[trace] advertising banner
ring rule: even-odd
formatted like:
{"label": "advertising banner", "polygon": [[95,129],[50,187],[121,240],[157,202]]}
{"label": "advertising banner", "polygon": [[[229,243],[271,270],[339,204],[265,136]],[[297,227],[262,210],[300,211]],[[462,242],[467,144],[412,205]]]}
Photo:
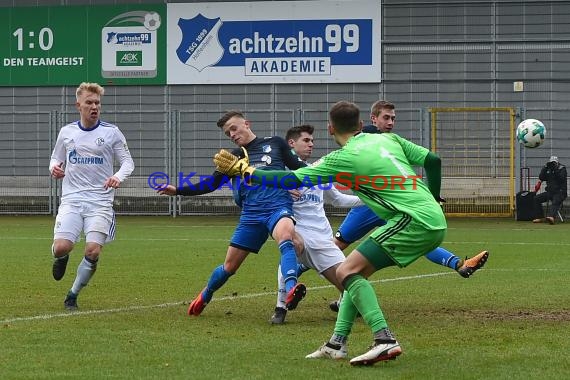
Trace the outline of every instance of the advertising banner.
{"label": "advertising banner", "polygon": [[29,86],[76,85],[84,80],[104,84],[166,84],[166,4],[154,4],[154,5],[22,7],[1,8],[0,17],[0,86]]}
{"label": "advertising banner", "polygon": [[180,3],[168,4],[167,26],[168,34],[167,59],[167,84],[231,84],[264,83],[328,83],[381,82],[381,2],[368,0],[364,1],[307,1],[196,3]]}

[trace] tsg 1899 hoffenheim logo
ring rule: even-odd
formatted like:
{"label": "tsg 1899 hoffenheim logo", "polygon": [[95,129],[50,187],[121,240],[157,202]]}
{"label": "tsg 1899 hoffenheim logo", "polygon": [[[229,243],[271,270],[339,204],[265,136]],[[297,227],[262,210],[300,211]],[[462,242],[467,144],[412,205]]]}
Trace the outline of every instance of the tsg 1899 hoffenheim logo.
{"label": "tsg 1899 hoffenheim logo", "polygon": [[213,66],[223,57],[224,50],[219,41],[218,36],[218,32],[222,24],[220,18],[213,19],[209,19],[199,14],[191,19],[179,19],[178,25],[182,33],[182,40],[176,51],[178,57],[182,63],[191,66],[200,71],[209,66]]}

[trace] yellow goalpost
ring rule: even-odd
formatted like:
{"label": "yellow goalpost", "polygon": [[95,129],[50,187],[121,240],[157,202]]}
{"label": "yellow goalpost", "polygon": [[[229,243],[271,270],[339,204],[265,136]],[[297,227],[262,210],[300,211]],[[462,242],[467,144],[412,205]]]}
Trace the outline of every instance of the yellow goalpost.
{"label": "yellow goalpost", "polygon": [[430,149],[442,158],[442,195],[447,201],[444,207],[447,215],[454,216],[512,216],[514,211],[515,181],[515,141],[514,136],[516,112],[514,108],[504,107],[468,107],[464,108],[450,107],[428,108],[430,116]]}

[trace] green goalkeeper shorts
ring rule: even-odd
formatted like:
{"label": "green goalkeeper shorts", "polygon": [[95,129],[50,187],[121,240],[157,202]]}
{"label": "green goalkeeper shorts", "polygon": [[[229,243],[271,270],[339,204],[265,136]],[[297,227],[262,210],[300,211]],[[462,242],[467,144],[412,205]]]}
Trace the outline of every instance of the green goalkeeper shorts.
{"label": "green goalkeeper shorts", "polygon": [[408,215],[404,214],[400,214],[395,217],[388,220],[386,224],[378,228],[364,241],[356,248],[377,270],[395,264],[401,267],[406,267],[420,257],[432,251],[440,245],[444,239],[446,233],[446,229],[431,230],[416,221]]}

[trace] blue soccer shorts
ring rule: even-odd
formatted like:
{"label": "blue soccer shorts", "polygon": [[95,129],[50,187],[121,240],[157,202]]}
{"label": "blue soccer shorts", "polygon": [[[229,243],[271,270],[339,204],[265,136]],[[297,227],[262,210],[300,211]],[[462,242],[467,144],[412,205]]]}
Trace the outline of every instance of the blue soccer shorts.
{"label": "blue soccer shorts", "polygon": [[350,244],[362,238],[372,230],[377,227],[384,226],[386,222],[375,214],[368,206],[360,206],[351,209],[348,213],[335,234],[335,238],[345,243]]}
{"label": "blue soccer shorts", "polygon": [[258,253],[261,248],[272,232],[279,220],[285,217],[290,218],[294,220],[292,207],[282,207],[277,209],[272,210],[262,213],[257,213],[253,219],[250,215],[242,215],[238,224],[230,241],[230,246],[245,250],[249,252]]}

